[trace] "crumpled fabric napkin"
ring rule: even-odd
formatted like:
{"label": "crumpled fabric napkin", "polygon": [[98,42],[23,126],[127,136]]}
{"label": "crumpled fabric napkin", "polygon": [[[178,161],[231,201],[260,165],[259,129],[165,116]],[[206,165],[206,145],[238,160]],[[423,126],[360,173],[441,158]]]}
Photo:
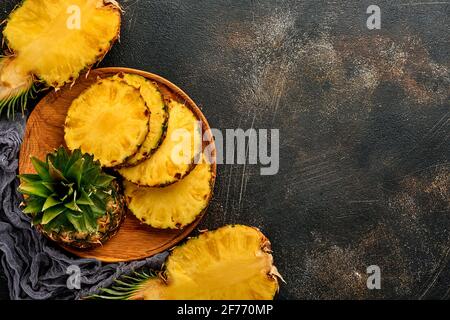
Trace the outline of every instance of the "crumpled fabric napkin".
{"label": "crumpled fabric napkin", "polygon": [[[78,299],[98,292],[98,288],[110,286],[116,278],[123,274],[127,274],[144,266],[155,269],[160,268],[168,253],[166,252],[144,260],[127,263],[104,264],[94,259],[80,259],[67,254],[38,233],[31,225],[30,219],[23,214],[19,207],[22,197],[17,191],[18,182],[16,178],[20,146],[24,132],[26,119],[21,115],[16,115],[15,120],[0,119],[0,251],[2,252],[1,265],[8,282],[9,290],[11,299]],[[70,266],[78,266],[81,273],[79,290],[67,284],[71,268]]]}

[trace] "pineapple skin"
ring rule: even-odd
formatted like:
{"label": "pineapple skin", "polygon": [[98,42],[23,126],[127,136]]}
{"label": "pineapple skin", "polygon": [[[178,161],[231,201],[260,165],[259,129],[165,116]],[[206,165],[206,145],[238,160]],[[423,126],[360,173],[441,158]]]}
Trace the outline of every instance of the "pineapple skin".
{"label": "pineapple skin", "polygon": [[123,195],[122,189],[119,183],[114,180],[111,184],[111,196],[106,205],[107,211],[105,215],[97,220],[99,224],[99,230],[94,233],[82,233],[75,231],[62,231],[58,232],[54,231],[46,231],[42,225],[36,225],[36,227],[43,235],[51,240],[56,242],[61,245],[77,249],[91,249],[100,246],[114,236],[119,230],[121,225],[125,218],[127,212],[125,198]]}

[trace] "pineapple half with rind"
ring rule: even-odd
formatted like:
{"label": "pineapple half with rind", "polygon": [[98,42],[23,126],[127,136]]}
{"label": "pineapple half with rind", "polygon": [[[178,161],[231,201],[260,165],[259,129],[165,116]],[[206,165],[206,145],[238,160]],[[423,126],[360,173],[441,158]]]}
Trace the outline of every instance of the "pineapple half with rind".
{"label": "pineapple half with rind", "polygon": [[169,110],[169,117],[167,133],[165,138],[159,147],[152,156],[141,163],[132,167],[122,168],[118,171],[125,179],[140,186],[157,187],[167,186],[180,180],[191,171],[199,160],[200,154],[202,147],[202,139],[201,126],[199,121],[189,107],[172,99],[168,104]]}
{"label": "pineapple half with rind", "polygon": [[229,225],[210,232],[206,232],[180,246],[175,248],[167,259],[163,273],[158,277],[145,273],[138,273],[134,277],[130,276],[118,281],[112,289],[102,289],[103,293],[95,297],[111,299],[150,300],[272,300],[279,289],[278,278],[282,279],[273,263],[270,242],[259,229],[242,225]]}
{"label": "pineapple half with rind", "polygon": [[121,20],[120,9],[116,1],[96,0],[26,0],[10,14],[3,32],[3,36],[10,50],[4,54],[7,56],[0,59],[0,112],[6,107],[9,114],[20,103],[23,110],[27,99],[22,96],[28,96],[34,89],[33,84],[37,81],[43,82],[46,86],[58,88],[69,82],[73,82],[81,72],[103,58],[119,35]]}
{"label": "pineapple half with rind", "polygon": [[80,148],[83,152],[91,154],[105,167],[117,166],[125,162],[128,158],[136,153],[148,134],[149,111],[140,91],[122,81],[117,81],[111,78],[106,78],[98,81],[88,88],[74,100],[69,108],[65,123],[65,141],[70,151]]}
{"label": "pineapple half with rind", "polygon": [[139,220],[153,227],[162,229],[169,228],[173,229],[182,228],[191,223],[207,208],[212,192],[214,175],[212,165],[203,161],[197,165],[188,175],[181,180],[164,188],[156,188],[140,187],[128,181],[124,181],[125,196],[130,210]]}
{"label": "pineapple half with rind", "polygon": [[120,73],[113,78],[122,81],[139,90],[150,111],[149,127],[150,128],[146,138],[135,155],[131,156],[123,165],[127,167],[136,165],[151,156],[156,150],[164,139],[166,133],[169,114],[162,95],[158,88],[157,84],[138,75],[124,73]]}

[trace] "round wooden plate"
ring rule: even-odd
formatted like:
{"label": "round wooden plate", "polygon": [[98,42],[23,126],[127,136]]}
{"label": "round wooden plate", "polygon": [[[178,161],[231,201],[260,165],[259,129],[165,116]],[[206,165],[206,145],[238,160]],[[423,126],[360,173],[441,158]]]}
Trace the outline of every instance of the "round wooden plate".
{"label": "round wooden plate", "polygon": [[[208,122],[196,104],[179,88],[166,79],[151,73],[125,68],[103,68],[90,71],[87,76],[81,76],[73,86],[67,85],[57,92],[51,92],[41,100],[31,114],[28,120],[19,159],[19,174],[35,172],[30,160],[30,155],[43,159],[50,152],[61,145],[65,145],[64,140],[64,123],[69,106],[76,97],[99,78],[107,77],[122,72],[140,75],[157,83],[165,99],[175,99],[186,104],[203,123],[204,147],[214,142]],[[180,230],[160,229],[155,229],[143,224],[129,212],[118,233],[101,247],[87,250],[78,250],[70,248],[64,248],[80,257],[87,258],[95,258],[104,262],[116,262],[143,259],[164,251],[172,247],[190,234],[198,224],[204,215],[206,209],[193,223]],[[216,164],[214,163],[213,173],[216,174]]]}

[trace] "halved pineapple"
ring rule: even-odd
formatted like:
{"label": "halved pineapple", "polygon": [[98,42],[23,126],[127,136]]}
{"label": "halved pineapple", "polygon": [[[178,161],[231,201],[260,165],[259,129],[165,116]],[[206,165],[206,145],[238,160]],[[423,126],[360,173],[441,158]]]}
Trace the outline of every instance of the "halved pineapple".
{"label": "halved pineapple", "polygon": [[212,184],[214,176],[211,165],[203,161],[195,167],[186,177],[175,183],[163,188],[156,188],[140,187],[128,181],[124,181],[125,193],[129,208],[136,217],[143,222],[155,228],[181,228],[191,223],[206,209],[212,194]]}
{"label": "halved pineapple", "polygon": [[139,90],[150,111],[150,129],[148,135],[136,154],[129,158],[124,165],[127,166],[134,166],[141,162],[153,154],[163,140],[166,132],[169,113],[163,99],[163,97],[156,84],[139,75],[127,74],[122,73],[114,77],[120,81],[124,81],[129,85]]}
{"label": "halved pineapple", "polygon": [[273,264],[270,242],[258,229],[242,225],[229,225],[216,230],[201,234],[198,238],[190,239],[184,244],[174,249],[165,264],[166,268],[164,273],[160,278],[145,274],[138,274],[136,278],[128,277],[132,282],[120,281],[111,289],[103,289],[105,295],[97,296],[101,298],[143,300],[268,300],[273,299],[279,288],[277,277],[282,278]]}
{"label": "halved pineapple", "polygon": [[48,86],[61,87],[66,83],[74,81],[82,71],[101,59],[109,50],[113,42],[117,39],[120,29],[120,9],[115,1],[93,0],[25,0],[19,7],[10,14],[2,34],[9,48],[8,56],[0,59],[0,112],[4,107],[8,107],[8,112],[15,107],[17,102],[24,103],[24,99],[17,99],[23,95],[27,95],[37,77]]}
{"label": "halved pineapple", "polygon": [[141,186],[156,187],[166,186],[180,180],[192,170],[198,160],[202,145],[201,127],[197,119],[191,110],[185,105],[173,100],[169,101],[169,117],[167,135],[160,146],[151,157],[139,164],[133,167],[119,169],[119,172],[125,179]]}
{"label": "halved pineapple", "polygon": [[87,89],[77,98],[72,102],[67,115],[65,125],[65,140],[70,151],[80,148],[82,152],[91,154],[105,167],[117,166],[125,162],[127,158],[135,154],[147,135],[148,131],[149,111],[139,91],[125,83],[108,78],[100,80]]}

